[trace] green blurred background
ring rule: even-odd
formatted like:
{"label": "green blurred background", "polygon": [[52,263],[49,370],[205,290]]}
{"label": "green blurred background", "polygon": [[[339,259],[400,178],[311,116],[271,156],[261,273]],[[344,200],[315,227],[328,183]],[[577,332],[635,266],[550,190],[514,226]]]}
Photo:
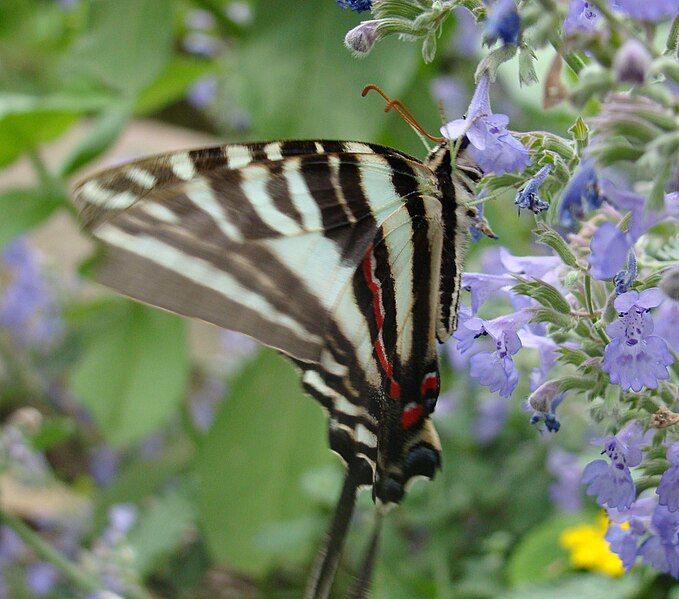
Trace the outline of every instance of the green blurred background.
{"label": "green blurred background", "polygon": [[[87,568],[80,555],[96,544],[110,523],[110,506],[133,504],[137,518],[120,545],[128,550],[125,575],[143,592],[160,597],[298,597],[341,484],[342,468],[327,448],[325,421],[319,406],[301,393],[295,369],[269,350],[257,351],[248,340],[119,299],[87,279],[95,247],[79,233],[67,194],[74,180],[96,168],[151,153],[213,143],[286,138],[358,139],[387,144],[421,157],[425,149],[410,129],[375,97],[360,98],[361,88],[371,81],[405,102],[430,131],[441,125],[440,101],[451,119],[462,116],[473,90],[473,73],[482,52],[475,25],[463,14],[446,24],[435,63],[424,65],[418,45],[392,39],[380,43],[368,58],[356,61],[342,45],[343,36],[360,18],[329,0],[262,0],[255,2],[132,0],[3,0],[0,5],[0,241],[4,252],[21,235],[36,253],[43,281],[57,303],[62,332],[47,344],[17,344],[10,329],[0,329],[0,405],[6,439],[18,409],[33,407],[41,414],[40,424],[26,435],[29,450],[45,458],[41,481],[21,480],[12,464],[3,466],[0,491],[3,512],[19,517],[49,543],[70,529],[77,545],[63,551],[80,568]],[[463,361],[450,362],[444,349],[444,392],[436,420],[444,448],[443,470],[434,483],[416,483],[404,503],[387,520],[373,597],[388,599],[414,597],[665,597],[672,591],[670,582],[640,569],[623,577],[605,546],[594,506],[584,501],[578,487],[579,470],[591,455],[584,415],[574,404],[558,437],[539,435],[520,406],[526,385],[507,401],[491,398],[465,378]],[[543,111],[539,88],[520,89],[513,65],[507,65],[496,88],[494,110],[510,114],[514,129],[564,132],[575,117],[564,108]],[[38,557],[31,548],[0,566],[10,597],[71,597],[76,591],[61,575],[39,593],[29,574]],[[492,203],[486,213],[502,244],[519,254],[531,253],[529,217],[518,218],[510,198]],[[362,496],[338,579],[337,597],[349,582],[374,517],[368,494]],[[491,259],[498,244],[485,239],[473,247],[469,264],[475,270]],[[0,270],[0,294],[7,293],[18,274]],[[564,530],[591,555],[578,563]],[[538,71],[547,69],[549,55],[539,57]]]}

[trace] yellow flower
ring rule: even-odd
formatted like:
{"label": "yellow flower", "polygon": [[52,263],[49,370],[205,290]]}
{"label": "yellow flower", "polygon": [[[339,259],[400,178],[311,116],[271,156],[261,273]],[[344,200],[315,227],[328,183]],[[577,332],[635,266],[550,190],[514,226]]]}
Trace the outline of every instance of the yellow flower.
{"label": "yellow flower", "polygon": [[[560,544],[570,552],[570,562],[573,567],[599,572],[612,577],[620,577],[624,572],[623,565],[619,557],[609,549],[609,545],[605,538],[605,534],[608,527],[608,519],[605,514],[600,513],[595,523],[578,525],[565,529],[560,536]],[[622,527],[626,529],[629,525],[626,522]]]}

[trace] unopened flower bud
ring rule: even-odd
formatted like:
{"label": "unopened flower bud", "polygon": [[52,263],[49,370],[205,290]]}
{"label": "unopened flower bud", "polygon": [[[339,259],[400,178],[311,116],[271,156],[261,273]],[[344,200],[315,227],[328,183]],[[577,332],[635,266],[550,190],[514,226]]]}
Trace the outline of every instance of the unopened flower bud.
{"label": "unopened flower bud", "polygon": [[615,55],[613,63],[613,67],[615,75],[618,81],[637,84],[643,83],[650,67],[652,58],[647,49],[638,41],[634,39],[628,39],[622,46]]}
{"label": "unopened flower bud", "polygon": [[679,301],[679,266],[672,268],[665,273],[659,285],[662,291],[671,299]]}
{"label": "unopened flower bud", "polygon": [[380,21],[376,20],[362,21],[359,25],[347,32],[344,42],[347,48],[352,51],[355,55],[360,56],[366,55],[370,52],[378,38],[377,27]]}

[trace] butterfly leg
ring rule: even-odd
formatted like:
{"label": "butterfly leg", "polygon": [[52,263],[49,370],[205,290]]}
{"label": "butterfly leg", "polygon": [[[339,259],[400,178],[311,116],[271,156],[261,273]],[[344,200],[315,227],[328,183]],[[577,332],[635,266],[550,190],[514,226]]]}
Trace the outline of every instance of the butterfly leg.
{"label": "butterfly leg", "polygon": [[358,490],[361,485],[365,483],[364,462],[360,458],[348,464],[347,470],[341,494],[336,506],[330,528],[322,545],[317,554],[314,565],[308,580],[304,599],[326,599],[329,595],[343,547],[347,531],[353,514]]}
{"label": "butterfly leg", "polygon": [[378,552],[383,517],[383,513],[378,506],[375,516],[375,521],[372,534],[368,545],[361,561],[361,568],[347,596],[347,599],[364,599],[368,596],[372,575]]}

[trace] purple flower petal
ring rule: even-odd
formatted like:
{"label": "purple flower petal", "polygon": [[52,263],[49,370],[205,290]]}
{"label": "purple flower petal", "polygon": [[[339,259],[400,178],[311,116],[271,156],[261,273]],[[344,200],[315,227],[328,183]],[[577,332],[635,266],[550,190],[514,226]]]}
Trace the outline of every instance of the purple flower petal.
{"label": "purple flower petal", "polygon": [[543,279],[546,274],[560,265],[562,260],[557,256],[513,256],[505,247],[500,247],[500,259],[503,265],[508,271],[518,274],[525,274],[537,279]]}
{"label": "purple flower petal", "polygon": [[592,276],[599,280],[612,278],[624,267],[628,253],[633,244],[631,237],[619,229],[613,223],[603,222],[596,231],[590,243],[591,254],[588,259]]}
{"label": "purple flower petal", "polygon": [[501,397],[509,397],[516,387],[518,383],[518,372],[510,356],[499,357],[496,352],[481,352],[471,357],[470,362],[470,376],[475,379],[481,384],[488,387],[491,391],[499,393]]}
{"label": "purple flower petal", "polygon": [[462,287],[470,291],[471,295],[471,310],[474,315],[488,298],[498,291],[513,285],[516,283],[516,279],[508,275],[495,275],[479,273],[463,273],[462,278]]}
{"label": "purple flower petal", "polygon": [[635,499],[635,486],[628,468],[619,469],[604,460],[595,460],[587,465],[583,472],[582,481],[587,487],[587,494],[596,497],[599,504],[620,509],[629,508]]}
{"label": "purple flower petal", "polygon": [[671,18],[679,14],[679,5],[676,0],[612,0],[612,5],[622,12],[637,20],[654,22]]}
{"label": "purple flower petal", "polygon": [[571,0],[567,17],[564,21],[563,25],[566,33],[571,34],[578,32],[590,32],[595,29],[600,15],[592,3],[584,0]]}

